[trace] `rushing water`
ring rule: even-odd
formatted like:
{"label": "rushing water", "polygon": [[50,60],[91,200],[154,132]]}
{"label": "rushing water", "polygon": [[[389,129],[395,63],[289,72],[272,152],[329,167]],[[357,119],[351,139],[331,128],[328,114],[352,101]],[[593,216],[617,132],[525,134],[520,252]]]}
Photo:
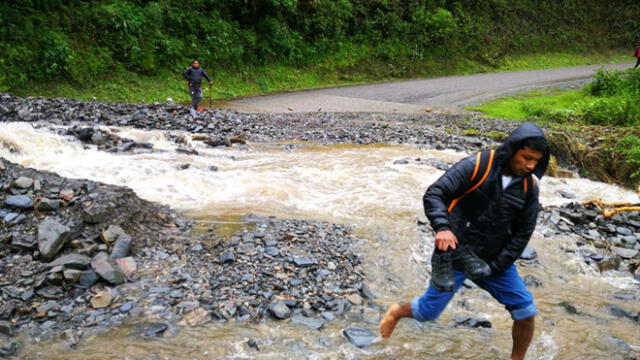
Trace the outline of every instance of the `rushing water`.
{"label": "rushing water", "polygon": [[[326,146],[304,143],[251,144],[229,148],[210,148],[198,141],[190,141],[199,155],[188,155],[176,152],[177,145],[167,139],[167,132],[115,129],[119,136],[154,144],[154,153],[112,154],[84,146],[74,139],[53,134],[24,123],[2,123],[0,127],[0,155],[23,166],[52,171],[69,178],[84,178],[131,187],[142,198],[169,205],[208,223],[233,229],[244,214],[323,220],[350,225],[365,242],[360,251],[364,253],[368,278],[382,305],[418,296],[424,291],[428,268],[426,259],[432,248],[432,235],[418,232],[416,222],[425,220],[421,199],[426,187],[441,175],[441,171],[413,160],[432,158],[453,163],[467,154],[450,151],[425,150],[412,146],[375,145],[371,146],[336,145]],[[231,323],[184,329],[160,339],[144,340],[128,337],[125,328],[107,334],[86,337],[76,350],[70,351],[57,344],[27,346],[22,353],[26,356],[62,359],[143,359],[155,353],[162,359],[303,359],[390,359],[505,359],[509,357],[511,342],[509,314],[480,289],[473,289],[455,297],[437,323],[422,325],[412,321],[402,321],[391,340],[381,341],[365,349],[357,349],[344,339],[340,330],[355,324],[377,331],[377,311],[362,319],[347,318],[330,322],[320,332],[291,324],[265,321],[259,324]],[[579,257],[563,250],[577,247],[571,237],[544,237],[545,228],[539,226],[530,243],[538,251],[540,266],[521,268],[521,275],[531,274],[542,280],[544,286],[532,288],[540,313],[528,359],[616,359],[602,334],[615,335],[636,347],[640,346],[639,326],[630,321],[612,317],[605,309],[605,303],[616,303],[632,311],[640,311],[640,304],[614,300],[610,295],[614,291],[639,288],[626,271],[600,274]],[[576,194],[575,202],[593,199],[638,202],[637,195],[622,188],[583,179],[544,178],[541,184],[541,202],[545,205],[559,205],[566,202],[556,191],[563,190]],[[486,318],[492,322],[493,329],[452,328],[447,325],[457,313]],[[568,300],[586,315],[570,315],[557,304]],[[261,350],[257,352],[245,345],[248,338],[257,340]],[[399,159],[411,159],[408,164],[393,164]],[[180,166],[186,162],[192,165],[183,171]],[[190,133],[173,132],[190,139]]]}

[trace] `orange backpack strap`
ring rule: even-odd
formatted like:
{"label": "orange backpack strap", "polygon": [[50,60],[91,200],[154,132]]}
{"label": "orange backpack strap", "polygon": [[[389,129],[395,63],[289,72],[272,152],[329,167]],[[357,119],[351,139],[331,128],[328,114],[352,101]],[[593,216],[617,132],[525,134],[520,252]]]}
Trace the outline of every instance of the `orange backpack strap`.
{"label": "orange backpack strap", "polygon": [[[495,150],[491,150],[488,157],[488,160],[483,164],[483,159],[482,152],[479,152],[476,157],[476,162],[473,174],[472,173],[471,180],[473,185],[461,196],[453,200],[449,205],[448,212],[451,212],[455,207],[465,196],[474,191],[484,182],[489,175],[491,171],[495,154]],[[482,176],[474,185],[473,182],[479,173],[482,173]]]}

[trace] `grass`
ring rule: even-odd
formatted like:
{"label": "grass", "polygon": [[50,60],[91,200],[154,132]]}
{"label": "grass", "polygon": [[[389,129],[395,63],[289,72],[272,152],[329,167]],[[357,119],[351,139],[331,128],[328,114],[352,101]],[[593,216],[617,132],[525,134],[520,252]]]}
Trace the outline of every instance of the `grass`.
{"label": "grass", "polygon": [[580,90],[570,90],[555,88],[549,88],[547,89],[530,91],[516,94],[512,96],[495,99],[480,105],[467,108],[467,110],[483,112],[482,113],[489,117],[496,118],[503,118],[513,120],[517,120],[532,117],[537,117],[558,112],[567,111],[577,106],[595,98]]}
{"label": "grass", "polygon": [[[622,62],[631,60],[625,50],[615,50],[593,54],[561,53],[555,52],[504,57],[499,65],[493,67],[466,59],[435,53],[419,59],[400,56],[391,60],[370,57],[371,49],[351,45],[333,56],[326,57],[315,64],[297,67],[282,65],[223,67],[203,64],[215,82],[211,90],[204,86],[204,104],[208,98],[223,99],[305,89],[419,78],[478,73],[541,69],[558,67]],[[164,102],[169,98],[177,102],[189,103],[187,88],[178,68],[175,72],[163,71],[148,75],[142,75],[121,69],[94,80],[92,84],[83,86],[64,80],[30,83],[23,87],[9,91],[14,95],[76,98],[90,100],[125,102]]]}

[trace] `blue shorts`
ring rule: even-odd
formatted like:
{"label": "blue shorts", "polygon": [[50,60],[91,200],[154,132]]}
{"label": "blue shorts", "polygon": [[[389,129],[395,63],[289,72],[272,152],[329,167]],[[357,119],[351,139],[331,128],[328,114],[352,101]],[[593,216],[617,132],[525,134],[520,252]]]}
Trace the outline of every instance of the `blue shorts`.
{"label": "blue shorts", "polygon": [[[474,281],[479,287],[487,291],[509,311],[513,320],[519,320],[529,318],[537,314],[537,310],[533,301],[533,297],[526,287],[522,279],[518,273],[515,264],[502,273],[483,279]],[[411,307],[413,318],[422,322],[437,319],[454,295],[460,288],[466,278],[463,272],[454,270],[455,282],[454,292],[441,292],[430,285],[423,296],[412,300]]]}

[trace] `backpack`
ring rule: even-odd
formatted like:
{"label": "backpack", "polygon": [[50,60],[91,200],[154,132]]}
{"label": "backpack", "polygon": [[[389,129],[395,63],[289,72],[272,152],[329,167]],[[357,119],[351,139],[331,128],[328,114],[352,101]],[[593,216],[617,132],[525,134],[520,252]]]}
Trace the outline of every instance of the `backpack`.
{"label": "backpack", "polygon": [[[476,162],[473,174],[472,173],[471,180],[472,184],[468,190],[461,196],[453,200],[448,207],[449,214],[463,198],[474,191],[482,185],[490,173],[492,168],[495,154],[495,150],[488,151],[490,152],[482,151],[477,153],[476,158]],[[523,191],[528,200],[528,195],[534,192],[528,192],[530,182],[532,187],[537,185],[536,177],[531,173],[523,177]],[[476,178],[478,178],[477,183],[472,183]],[[483,173],[481,177],[478,176],[479,173]]]}

